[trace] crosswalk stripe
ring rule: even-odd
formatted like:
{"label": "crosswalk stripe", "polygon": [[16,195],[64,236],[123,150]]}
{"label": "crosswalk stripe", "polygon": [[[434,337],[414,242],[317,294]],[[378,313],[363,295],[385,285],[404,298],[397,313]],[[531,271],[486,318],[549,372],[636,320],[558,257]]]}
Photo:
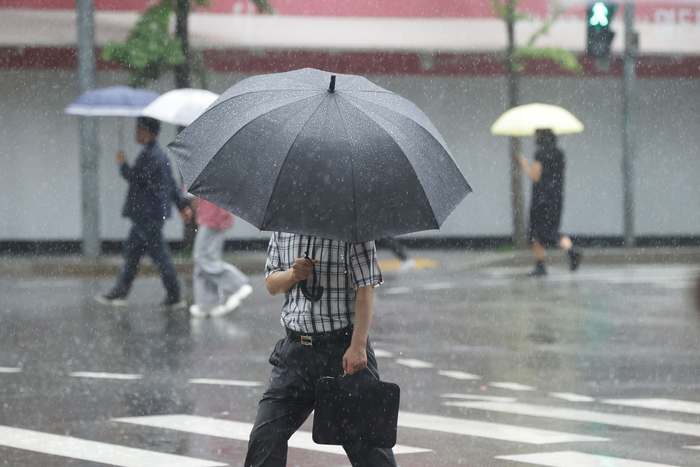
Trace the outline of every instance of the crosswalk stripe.
{"label": "crosswalk stripe", "polygon": [[549,467],[600,467],[604,466],[625,467],[673,467],[675,466],[613,457],[589,454],[571,451],[563,451],[559,452],[539,453],[530,454],[498,456],[495,458],[499,459],[508,460]]}
{"label": "crosswalk stripe", "polygon": [[413,290],[407,287],[391,287],[393,288],[388,288],[379,293],[386,295],[401,294],[413,292],[411,291]]}
{"label": "crosswalk stripe", "polygon": [[392,352],[381,349],[374,348],[373,350],[376,358],[390,358],[394,356]]}
{"label": "crosswalk stripe", "polygon": [[586,396],[573,393],[558,393],[554,392],[548,394],[549,396],[565,400],[572,402],[592,402],[596,400],[592,397]]}
{"label": "crosswalk stripe", "polygon": [[484,395],[472,394],[447,393],[440,396],[446,398],[476,400],[494,402],[514,402],[518,399],[511,397],[489,396]]}
{"label": "crosswalk stripe", "polygon": [[22,372],[22,368],[14,367],[0,367],[0,373],[17,373]]}
{"label": "crosswalk stripe", "polygon": [[611,414],[579,409],[571,409],[559,407],[534,405],[521,403],[477,402],[444,402],[443,405],[455,406],[459,407],[509,413],[564,420],[596,423],[662,432],[694,436],[700,436],[700,425],[655,418],[651,418],[629,415]]}
{"label": "crosswalk stripe", "polygon": [[145,466],[154,467],[208,467],[227,466],[228,464],[171,454],[157,452],[58,435],[5,426],[0,426],[0,445],[8,447],[52,455],[123,467],[141,467]]}
{"label": "crosswalk stripe", "polygon": [[194,384],[223,385],[228,386],[233,386],[250,387],[261,386],[263,383],[251,381],[231,380],[218,379],[202,378],[189,379],[187,383]]}
{"label": "crosswalk stripe", "polygon": [[125,374],[115,373],[93,372],[72,372],[68,375],[72,377],[87,378],[106,379],[129,380],[134,380],[141,379],[143,375],[137,374]]}
{"label": "crosswalk stripe", "polygon": [[678,400],[659,398],[641,398],[639,399],[608,399],[601,401],[605,403],[611,404],[635,407],[678,412],[693,414],[700,414],[700,403],[682,400]]}
{"label": "crosswalk stripe", "polygon": [[512,382],[489,382],[488,385],[489,386],[512,390],[517,391],[533,391],[537,388],[534,387]]}
{"label": "crosswalk stripe", "polygon": [[481,379],[481,376],[461,371],[451,370],[440,370],[437,374],[444,376],[460,380],[476,380]]}
{"label": "crosswalk stripe", "polygon": [[407,412],[399,412],[398,425],[405,428],[412,428],[485,438],[509,441],[539,445],[543,444],[588,441],[606,441],[610,439],[591,436],[574,434],[519,426],[430,415]]}
{"label": "crosswalk stripe", "polygon": [[[183,414],[119,418],[113,420],[120,422],[199,434],[243,441],[247,442],[254,424]],[[341,446],[326,445],[316,444],[313,440],[310,432],[298,430],[290,439],[288,443],[289,447],[329,453],[345,455],[345,452]],[[411,454],[432,451],[429,449],[407,446],[397,444],[393,449],[394,454]]]}
{"label": "crosswalk stripe", "polygon": [[438,290],[451,289],[455,287],[455,284],[451,283],[434,283],[430,284],[427,284],[422,287],[422,289],[427,290]]}
{"label": "crosswalk stripe", "polygon": [[423,361],[415,359],[397,359],[396,362],[401,365],[407,366],[411,368],[433,368],[434,366],[433,364]]}

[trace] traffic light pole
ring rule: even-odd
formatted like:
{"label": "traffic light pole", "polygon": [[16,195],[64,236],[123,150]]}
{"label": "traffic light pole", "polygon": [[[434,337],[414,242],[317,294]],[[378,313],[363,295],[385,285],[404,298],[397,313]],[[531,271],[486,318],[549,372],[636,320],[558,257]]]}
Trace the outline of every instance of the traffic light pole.
{"label": "traffic light pole", "polygon": [[624,207],[624,247],[633,248],[635,243],[634,214],[634,192],[633,188],[634,178],[635,140],[635,114],[634,99],[636,83],[636,68],[637,36],[634,30],[634,5],[633,1],[626,1],[625,6],[625,48],[623,56],[623,66],[624,74],[622,90],[622,164]]}

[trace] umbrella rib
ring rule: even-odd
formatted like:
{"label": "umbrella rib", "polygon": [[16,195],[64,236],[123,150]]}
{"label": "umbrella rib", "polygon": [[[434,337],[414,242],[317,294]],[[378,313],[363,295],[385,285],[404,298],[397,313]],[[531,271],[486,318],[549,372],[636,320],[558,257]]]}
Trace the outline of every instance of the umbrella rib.
{"label": "umbrella rib", "polygon": [[[353,223],[355,230],[353,233],[353,238],[358,238],[357,232],[358,218],[358,212],[356,192],[355,179],[354,165],[354,161],[352,157],[350,157],[352,181],[352,191],[353,189],[352,198],[354,201],[354,210],[355,222]],[[345,119],[344,119],[337,100],[335,100],[334,103],[337,109],[338,113],[340,117],[343,122],[343,129],[345,133],[348,144],[352,147],[350,143],[350,138],[347,131],[347,127],[345,125]]]}
{"label": "umbrella rib", "polygon": [[[389,133],[386,128],[356,105],[348,99],[343,99],[372,121],[387,134]],[[429,134],[431,138],[437,142],[440,147],[445,147],[436,138],[419,123],[404,114],[398,114],[404,116],[417,125],[424,131]],[[439,225],[435,212],[430,202],[427,202],[428,206],[434,222]],[[421,180],[412,164],[409,164],[417,180]],[[429,199],[422,184],[418,185],[426,198],[424,199]],[[388,110],[392,113],[396,114],[398,113],[389,108],[384,106],[379,106]],[[378,105],[374,102],[362,99],[367,102],[371,104]],[[450,153],[445,149],[448,155],[452,158]]]}
{"label": "umbrella rib", "polygon": [[[204,166],[198,174],[193,181],[191,185],[196,184],[200,177],[214,160],[224,146],[232,139],[241,131],[245,128],[251,124],[256,120],[266,114],[273,111],[278,110],[290,105],[297,104],[303,100],[299,100],[297,101],[291,102],[272,109],[265,113],[257,116],[253,119],[249,121],[228,138],[226,140],[216,151],[214,154]],[[228,200],[229,204],[234,200],[235,195],[231,195],[230,199]],[[232,98],[217,104],[217,106],[226,102],[235,98]],[[307,100],[315,96],[310,96],[304,99]],[[213,107],[208,110],[211,110],[215,107]],[[279,172],[278,177],[279,179]],[[281,173],[281,167],[280,170]],[[268,206],[269,209],[269,203]]]}
{"label": "umbrella rib", "polygon": [[[387,106],[369,99],[363,98],[362,97],[353,95],[353,97],[357,99],[382,108],[394,114],[398,114],[393,108]],[[423,125],[416,121],[416,120],[405,114],[399,114],[416,123],[422,127]],[[394,93],[387,90],[384,94],[392,94],[401,97]],[[350,99],[344,99],[349,103],[357,107]],[[356,92],[367,92],[365,93],[374,92],[376,91],[353,91]],[[410,103],[414,105],[416,104]]]}
{"label": "umbrella rib", "polygon": [[318,94],[318,91],[310,89],[308,90],[301,89],[297,90],[275,89],[263,89],[265,90],[248,91],[244,93],[238,94],[227,98],[207,109],[207,113],[217,107],[234,99],[240,98],[240,97],[252,94],[261,93],[265,93],[278,91],[293,92],[307,92],[311,93]]}
{"label": "umbrella rib", "polygon": [[[273,189],[268,200],[268,203],[263,215],[263,221],[264,221],[272,201],[273,196],[272,196],[274,192],[286,162],[286,156],[285,159],[280,165],[280,169],[278,173],[274,184],[272,185]],[[308,118],[304,123],[300,130],[297,134],[289,147],[288,153],[295,144],[298,139],[300,135],[306,127],[308,123],[316,112],[323,102],[323,98],[314,110],[313,112],[309,112]],[[261,230],[266,230],[263,228],[267,225],[261,225]],[[251,123],[250,121],[246,126]],[[285,107],[283,106],[278,108]]]}

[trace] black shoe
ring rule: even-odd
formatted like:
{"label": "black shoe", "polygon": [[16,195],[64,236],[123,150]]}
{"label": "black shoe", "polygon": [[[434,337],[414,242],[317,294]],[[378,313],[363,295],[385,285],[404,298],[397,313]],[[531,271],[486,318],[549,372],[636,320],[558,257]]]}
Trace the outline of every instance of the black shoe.
{"label": "black shoe", "polygon": [[544,261],[538,261],[534,270],[526,275],[528,276],[526,277],[539,277],[546,276],[547,272],[544,265]]}
{"label": "black shoe", "polygon": [[187,301],[179,299],[174,300],[170,299],[166,299],[159,305],[160,311],[173,311],[186,308],[187,306]]}
{"label": "black shoe", "polygon": [[101,304],[113,306],[123,306],[127,305],[127,301],[125,296],[117,294],[115,292],[111,292],[104,295],[97,295],[94,297],[97,302]]}
{"label": "black shoe", "polygon": [[536,267],[534,270],[527,274],[527,277],[542,277],[547,275],[547,272],[545,268]]}
{"label": "black shoe", "polygon": [[579,266],[581,261],[582,255],[581,251],[577,247],[572,247],[567,252],[570,264],[570,270],[573,271],[577,270]]}

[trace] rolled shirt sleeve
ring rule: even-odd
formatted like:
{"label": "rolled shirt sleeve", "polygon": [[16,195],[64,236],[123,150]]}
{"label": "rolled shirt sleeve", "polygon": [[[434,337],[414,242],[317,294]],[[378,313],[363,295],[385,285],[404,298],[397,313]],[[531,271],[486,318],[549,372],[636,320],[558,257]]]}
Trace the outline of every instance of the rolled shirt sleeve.
{"label": "rolled shirt sleeve", "polygon": [[374,240],[360,244],[354,244],[350,245],[350,267],[353,278],[353,286],[354,290],[370,285],[377,286],[383,284],[383,279],[381,271],[378,264],[377,253]]}
{"label": "rolled shirt sleeve", "polygon": [[269,277],[269,276],[275,272],[283,270],[280,263],[280,253],[278,243],[277,232],[274,232],[271,236],[269,244],[268,243],[267,258],[265,268],[265,278]]}

